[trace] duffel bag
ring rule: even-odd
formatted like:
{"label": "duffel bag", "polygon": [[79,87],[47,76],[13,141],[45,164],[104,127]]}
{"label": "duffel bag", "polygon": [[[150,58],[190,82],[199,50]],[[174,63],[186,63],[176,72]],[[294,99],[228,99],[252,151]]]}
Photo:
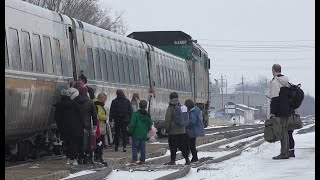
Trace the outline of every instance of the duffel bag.
{"label": "duffel bag", "polygon": [[303,125],[299,114],[291,114],[293,115],[289,116],[288,121],[288,130],[294,130],[302,128]]}
{"label": "duffel bag", "polygon": [[266,120],[265,122],[264,135],[264,139],[268,142],[272,143],[277,141],[281,139],[282,139],[282,135],[281,130],[282,132],[282,127],[281,123],[280,118],[276,117],[272,117],[272,118]]}

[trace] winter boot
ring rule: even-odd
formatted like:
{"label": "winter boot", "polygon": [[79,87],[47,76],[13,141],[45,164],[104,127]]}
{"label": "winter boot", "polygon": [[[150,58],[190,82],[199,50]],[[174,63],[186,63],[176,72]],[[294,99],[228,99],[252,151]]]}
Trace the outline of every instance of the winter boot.
{"label": "winter boot", "polygon": [[295,157],[295,155],[294,150],[289,150],[289,157]]}
{"label": "winter boot", "polygon": [[144,160],[140,160],[138,164],[137,162],[138,165],[142,165],[146,162]]}
{"label": "winter boot", "polygon": [[276,160],[283,159],[288,159],[289,157],[289,155],[281,154],[279,155],[272,158],[272,159]]}
{"label": "winter boot", "polygon": [[198,158],[196,157],[192,157],[191,162],[191,163],[196,162],[198,162]]}
{"label": "winter boot", "polygon": [[78,165],[78,161],[75,159],[74,158],[73,165],[76,166]]}
{"label": "winter boot", "polygon": [[187,158],[186,157],[185,162],[186,160],[185,165],[190,165],[191,162],[190,162],[189,158]]}
{"label": "winter boot", "polygon": [[167,163],[165,164],[167,165],[176,165],[175,161],[171,161]]}

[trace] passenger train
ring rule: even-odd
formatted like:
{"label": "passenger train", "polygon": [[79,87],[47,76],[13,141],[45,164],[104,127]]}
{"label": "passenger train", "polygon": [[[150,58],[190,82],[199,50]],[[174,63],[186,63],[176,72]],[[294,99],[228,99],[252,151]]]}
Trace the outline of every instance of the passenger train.
{"label": "passenger train", "polygon": [[[191,81],[192,71],[185,59],[166,52],[149,44],[127,37],[122,36],[75,19],[19,0],[5,0],[5,136],[6,152],[16,154],[19,159],[23,159],[30,153],[39,156],[39,150],[45,148],[49,149],[62,146],[53,117],[55,103],[59,101],[61,89],[67,88],[70,81],[76,80],[82,72],[88,79],[88,85],[94,89],[96,95],[103,90],[108,96],[106,108],[110,107],[111,102],[116,96],[116,89],[122,89],[130,100],[134,92],[138,92],[141,98],[149,101],[149,108],[153,121],[163,121],[171,92],[175,91],[179,94],[179,98],[182,103],[187,99],[194,99],[193,90],[198,88]],[[208,97],[200,101],[207,105]],[[159,66],[163,70],[160,74],[156,73]],[[161,86],[156,83],[161,81]]]}

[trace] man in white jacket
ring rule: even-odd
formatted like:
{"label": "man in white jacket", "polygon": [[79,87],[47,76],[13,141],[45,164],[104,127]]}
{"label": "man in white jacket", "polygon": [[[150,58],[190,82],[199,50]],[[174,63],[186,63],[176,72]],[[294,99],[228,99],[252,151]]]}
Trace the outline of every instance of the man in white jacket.
{"label": "man in white jacket", "polygon": [[289,101],[289,89],[290,85],[288,81],[289,81],[287,77],[281,74],[281,66],[278,64],[274,64],[272,67],[273,78],[271,82],[270,89],[270,96],[271,100],[270,107],[270,111],[271,117],[275,118],[280,119],[282,127],[282,139],[280,140],[281,144],[281,151],[280,155],[273,157],[273,159],[288,159],[289,157],[289,149],[288,142],[289,144],[288,131],[288,118],[290,114],[291,110],[290,104]]}

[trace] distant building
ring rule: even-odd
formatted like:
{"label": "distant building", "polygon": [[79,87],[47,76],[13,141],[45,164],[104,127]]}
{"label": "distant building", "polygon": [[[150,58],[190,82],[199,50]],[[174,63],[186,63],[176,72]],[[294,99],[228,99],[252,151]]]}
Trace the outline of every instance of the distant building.
{"label": "distant building", "polygon": [[249,107],[243,104],[236,104],[232,102],[228,102],[224,107],[223,109],[217,110],[216,115],[218,119],[223,119],[230,120],[231,118],[239,116],[239,117],[243,117],[245,122],[243,123],[254,123],[255,117],[253,116],[261,110],[251,107]]}
{"label": "distant building", "polygon": [[244,93],[237,91],[236,92],[229,94],[211,93],[209,98],[210,104],[210,111],[215,111],[216,116],[219,117],[219,110],[224,109],[223,105],[227,104],[227,102],[231,102],[237,104],[242,104],[248,107],[252,107],[253,108],[258,109],[258,111],[254,111],[254,118],[257,119],[265,119],[270,116],[269,115],[270,100],[268,98],[265,94],[259,92],[249,91],[244,91]]}

